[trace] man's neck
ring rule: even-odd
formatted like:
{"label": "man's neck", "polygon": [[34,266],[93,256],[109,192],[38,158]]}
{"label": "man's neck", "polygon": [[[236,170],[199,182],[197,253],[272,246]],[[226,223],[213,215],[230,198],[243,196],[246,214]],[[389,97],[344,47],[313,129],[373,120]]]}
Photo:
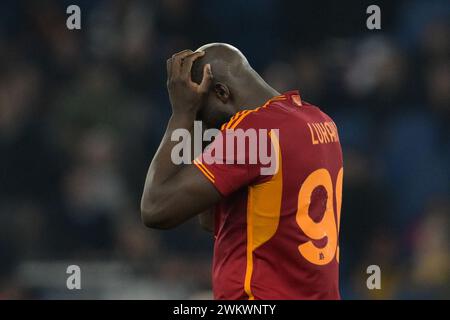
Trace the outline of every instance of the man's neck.
{"label": "man's neck", "polygon": [[252,85],[247,84],[245,91],[249,93],[242,97],[242,102],[238,105],[240,106],[238,111],[246,109],[255,109],[265,104],[269,100],[274,97],[280,95],[280,93],[267,84],[262,78],[254,80]]}

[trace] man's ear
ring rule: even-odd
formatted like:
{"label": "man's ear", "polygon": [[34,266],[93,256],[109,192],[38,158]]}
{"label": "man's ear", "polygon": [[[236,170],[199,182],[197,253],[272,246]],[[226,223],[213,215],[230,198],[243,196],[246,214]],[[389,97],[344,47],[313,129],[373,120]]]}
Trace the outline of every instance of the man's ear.
{"label": "man's ear", "polygon": [[224,84],[219,82],[215,84],[214,85],[214,91],[219,100],[220,100],[224,103],[227,103],[230,98],[230,91],[228,87]]}

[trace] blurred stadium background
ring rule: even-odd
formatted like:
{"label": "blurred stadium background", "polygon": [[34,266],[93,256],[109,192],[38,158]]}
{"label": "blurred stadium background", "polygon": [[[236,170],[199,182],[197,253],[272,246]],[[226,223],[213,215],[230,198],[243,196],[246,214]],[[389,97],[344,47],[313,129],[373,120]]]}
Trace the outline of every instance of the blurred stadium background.
{"label": "blurred stadium background", "polygon": [[[450,187],[450,3],[446,0],[372,1],[381,7],[382,31],[366,30],[366,6],[373,3],[361,1],[171,0],[17,1],[0,1],[0,298],[51,298],[185,299],[210,297],[211,236],[200,230],[195,220],[168,233],[148,230],[140,223],[139,201],[148,164],[160,140],[170,113],[165,84],[165,60],[175,52],[210,42],[228,42],[242,49],[256,69],[278,90],[285,91],[298,88],[304,99],[319,105],[334,118],[338,125],[344,150],[345,176],[341,231],[341,285],[343,299],[363,299],[450,298],[450,254],[449,245]],[[66,30],[66,6],[77,3],[82,9],[82,31]],[[66,290],[66,266],[78,264],[82,271],[82,291]],[[366,267],[372,264],[380,265],[382,273],[382,290],[369,291],[366,287]]]}

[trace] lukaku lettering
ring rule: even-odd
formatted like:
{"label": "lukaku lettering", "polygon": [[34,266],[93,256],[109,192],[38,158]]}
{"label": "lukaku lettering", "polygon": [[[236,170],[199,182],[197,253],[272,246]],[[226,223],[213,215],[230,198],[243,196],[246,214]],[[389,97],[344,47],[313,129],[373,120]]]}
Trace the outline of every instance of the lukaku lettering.
{"label": "lukaku lettering", "polygon": [[339,142],[339,138],[336,125],[331,121],[329,122],[307,123],[311,136],[311,141],[313,145],[319,144],[324,144],[328,143]]}

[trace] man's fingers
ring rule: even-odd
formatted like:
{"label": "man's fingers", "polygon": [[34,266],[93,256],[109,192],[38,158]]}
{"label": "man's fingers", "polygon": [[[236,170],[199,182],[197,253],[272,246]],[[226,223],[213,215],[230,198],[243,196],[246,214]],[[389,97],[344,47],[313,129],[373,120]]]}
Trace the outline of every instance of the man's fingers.
{"label": "man's fingers", "polygon": [[181,72],[181,67],[183,63],[184,58],[189,55],[192,54],[192,50],[187,49],[173,55],[172,58],[172,66],[171,71],[172,79],[179,77]]}
{"label": "man's fingers", "polygon": [[179,52],[172,55],[172,58],[181,57],[189,54],[192,53],[192,50],[188,49],[184,49],[186,50],[183,50]]}
{"label": "man's fingers", "polygon": [[202,92],[207,92],[209,89],[212,83],[213,77],[212,69],[210,64],[206,64],[204,67],[203,72],[203,77],[202,81],[199,86],[199,90]]}
{"label": "man's fingers", "polygon": [[194,52],[189,55],[185,56],[182,62],[181,68],[181,72],[180,76],[181,76],[183,80],[187,80],[191,79],[191,71],[194,61],[203,56],[204,56],[205,52],[203,51],[196,51],[198,52]]}
{"label": "man's fingers", "polygon": [[[184,50],[180,52],[175,54],[171,58],[167,60],[168,84],[175,82],[175,80],[180,80],[185,82],[189,85],[193,85],[191,78],[191,71],[194,61],[203,56],[204,56],[205,52],[201,51],[192,52],[191,50]],[[210,87],[212,82],[213,76],[210,64],[206,64],[203,69],[203,77],[198,89],[201,92],[207,92]],[[196,83],[193,87],[197,87]]]}

